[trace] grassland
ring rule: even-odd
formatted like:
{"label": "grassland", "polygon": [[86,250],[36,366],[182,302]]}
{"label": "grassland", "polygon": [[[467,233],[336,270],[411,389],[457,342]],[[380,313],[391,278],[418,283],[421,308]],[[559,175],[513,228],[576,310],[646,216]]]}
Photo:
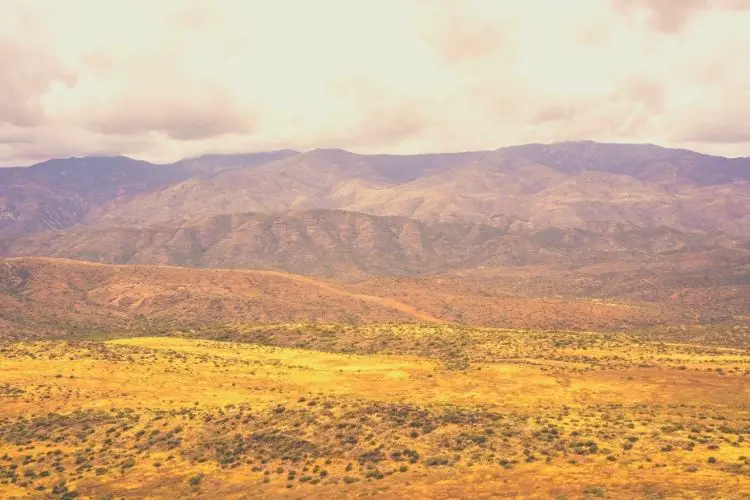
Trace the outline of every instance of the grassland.
{"label": "grassland", "polygon": [[750,351],[745,347],[674,343],[632,335],[393,324],[360,326],[287,324],[277,325],[233,325],[171,332],[168,336],[2,343],[0,349],[0,497],[89,498],[153,497],[322,498],[373,496],[388,498],[750,498]]}

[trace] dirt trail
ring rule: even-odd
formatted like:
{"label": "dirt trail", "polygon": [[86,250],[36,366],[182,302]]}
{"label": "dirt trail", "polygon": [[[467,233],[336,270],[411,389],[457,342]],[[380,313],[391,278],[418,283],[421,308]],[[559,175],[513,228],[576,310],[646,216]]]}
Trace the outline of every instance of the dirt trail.
{"label": "dirt trail", "polygon": [[425,312],[418,310],[412,306],[398,301],[394,299],[371,295],[356,293],[338,288],[326,282],[321,281],[305,276],[273,271],[253,271],[262,274],[286,278],[295,281],[317,286],[329,292],[349,297],[376,304],[396,310],[423,322],[427,323],[444,324],[444,321]]}

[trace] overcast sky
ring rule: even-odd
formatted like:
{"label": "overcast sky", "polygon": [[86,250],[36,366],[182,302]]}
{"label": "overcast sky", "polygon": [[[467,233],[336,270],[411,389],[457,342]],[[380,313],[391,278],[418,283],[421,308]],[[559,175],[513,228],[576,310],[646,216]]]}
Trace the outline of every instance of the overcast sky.
{"label": "overcast sky", "polygon": [[228,0],[0,0],[0,164],[10,166],[52,157],[120,153],[157,162],[203,153],[335,147],[361,152],[415,152],[490,149],[512,144],[582,139],[623,142],[650,142],[733,156],[750,156],[750,0]]}

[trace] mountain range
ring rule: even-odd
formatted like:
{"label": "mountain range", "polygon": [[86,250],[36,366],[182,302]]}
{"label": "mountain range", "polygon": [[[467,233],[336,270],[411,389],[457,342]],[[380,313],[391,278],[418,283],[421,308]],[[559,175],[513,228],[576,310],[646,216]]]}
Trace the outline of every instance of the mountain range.
{"label": "mountain range", "polygon": [[[586,141],[506,147],[493,151],[412,155],[361,155],[341,150],[279,151],[243,154],[212,154],[168,164],[154,164],[125,157],[90,157],[50,160],[34,166],[0,169],[0,257],[47,257],[82,260],[111,265],[163,265],[184,267],[261,270],[328,279],[357,292],[415,306],[440,320],[499,325],[536,320],[496,310],[498,301],[513,297],[528,305],[537,300],[549,309],[553,301],[568,301],[561,313],[571,315],[573,301],[617,300],[632,307],[630,314],[604,315],[606,325],[638,324],[653,321],[746,321],[750,283],[750,158],[731,159],[651,145],[607,144]],[[232,306],[252,317],[277,318],[259,309]],[[111,275],[127,281],[139,275],[113,270]],[[591,325],[586,316],[583,311],[574,324]],[[215,299],[223,305],[229,296]]]}
{"label": "mountain range", "polygon": [[208,216],[197,220],[150,226],[83,227],[28,236],[0,238],[0,255],[61,257],[115,264],[158,264],[197,267],[268,269],[328,277],[353,278],[369,275],[424,275],[479,266],[521,266],[575,262],[579,265],[613,259],[646,259],[657,254],[706,250],[721,245],[725,240],[720,236],[705,236],[682,232],[662,226],[655,228],[619,228],[603,233],[577,228],[564,229],[549,227],[522,231],[471,222],[424,222],[406,217],[369,215],[350,211],[316,209],[286,212],[279,214],[245,213]]}
{"label": "mountain range", "polygon": [[423,155],[360,155],[340,150],[288,151],[235,155],[210,155],[166,165],[155,165],[123,157],[94,157],[48,161],[28,168],[0,169],[1,233],[8,234],[31,233],[46,229],[62,229],[76,225],[145,227],[153,225],[181,223],[213,215],[252,212],[272,213],[311,209],[337,209],[383,216],[403,216],[427,222],[473,222],[510,229],[579,228],[601,232],[618,229],[663,227],[702,234],[720,233],[741,241],[750,237],[750,158],[731,159],[649,145],[605,144],[590,142],[571,142],[548,145],[533,144],[483,152]]}

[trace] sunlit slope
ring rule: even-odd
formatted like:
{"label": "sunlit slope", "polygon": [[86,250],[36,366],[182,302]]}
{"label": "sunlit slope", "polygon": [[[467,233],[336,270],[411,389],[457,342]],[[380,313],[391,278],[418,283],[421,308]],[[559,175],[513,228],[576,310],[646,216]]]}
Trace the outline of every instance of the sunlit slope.
{"label": "sunlit slope", "polygon": [[[750,493],[750,407],[750,358],[744,350],[651,342],[623,335],[452,328],[447,326],[379,325],[356,327],[281,325],[268,329],[263,340],[247,330],[239,343],[178,336],[115,339],[104,343],[63,341],[4,344],[0,353],[0,496],[74,492],[93,497],[237,497],[340,498],[364,494],[387,498],[446,498],[465,497],[588,498],[739,498]],[[308,348],[286,347],[302,341]]]}

